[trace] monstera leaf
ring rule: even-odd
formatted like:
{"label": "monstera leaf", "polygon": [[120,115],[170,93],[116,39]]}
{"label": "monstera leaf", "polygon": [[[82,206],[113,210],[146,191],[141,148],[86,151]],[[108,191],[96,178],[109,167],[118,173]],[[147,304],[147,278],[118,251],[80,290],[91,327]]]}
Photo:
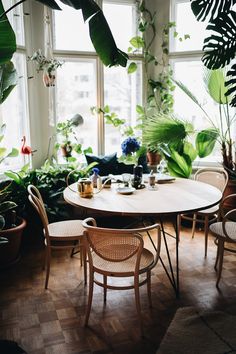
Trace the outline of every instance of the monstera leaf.
{"label": "monstera leaf", "polygon": [[0,66],[0,104],[2,104],[6,99],[10,93],[16,85],[18,81],[18,76],[13,64],[11,61],[8,62]]}
{"label": "monstera leaf", "polygon": [[224,66],[229,64],[231,60],[235,57],[236,45],[236,38],[235,34],[236,26],[236,13],[233,11],[228,12],[230,13],[221,14],[208,25],[206,29],[214,32],[208,37],[204,40],[204,47],[203,45],[204,54],[202,60],[205,66],[211,69],[217,69]]}
{"label": "monstera leaf", "polygon": [[236,2],[236,0],[191,0],[191,7],[194,14],[198,21],[205,21],[208,16],[211,20],[217,15],[228,12]]}
{"label": "monstera leaf", "polygon": [[227,92],[226,95],[228,96],[232,94],[234,94],[233,98],[231,100],[230,105],[234,107],[236,107],[236,64],[235,64],[230,68],[232,69],[227,72],[227,76],[229,76],[232,78],[227,81],[226,81],[225,85],[230,87]]}

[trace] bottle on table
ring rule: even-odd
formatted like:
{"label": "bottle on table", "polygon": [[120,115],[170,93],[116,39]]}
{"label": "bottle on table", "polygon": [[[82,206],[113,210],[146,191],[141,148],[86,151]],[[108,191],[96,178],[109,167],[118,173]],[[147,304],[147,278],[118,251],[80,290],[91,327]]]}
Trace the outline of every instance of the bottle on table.
{"label": "bottle on table", "polygon": [[92,168],[93,173],[91,177],[91,180],[94,188],[98,188],[96,189],[100,190],[102,189],[102,179],[100,175],[99,174],[99,168],[94,167],[93,170]]}

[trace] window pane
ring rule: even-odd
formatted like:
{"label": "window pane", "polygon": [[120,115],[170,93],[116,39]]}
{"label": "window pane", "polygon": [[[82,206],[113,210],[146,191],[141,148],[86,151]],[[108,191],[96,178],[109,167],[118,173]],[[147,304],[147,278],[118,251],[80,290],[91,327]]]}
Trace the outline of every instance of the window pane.
{"label": "window pane", "polygon": [[[105,68],[104,73],[104,85],[105,105],[109,105],[111,112],[115,112],[119,118],[126,120],[126,124],[134,126],[137,124],[136,117],[136,104],[142,105],[142,76],[141,72],[142,66],[142,62],[136,62],[138,66],[138,70],[132,74],[128,74],[126,68],[119,67]],[[105,150],[107,153],[114,152],[121,152],[120,146],[123,139],[124,139],[119,132],[119,129],[107,124],[105,128]]]}
{"label": "window pane", "polygon": [[[137,35],[137,31],[136,8],[136,4],[123,4],[107,3],[105,2],[103,6],[103,10],[108,23],[110,27],[115,40],[118,47],[122,50],[127,51],[128,47],[130,46],[129,42],[131,38]],[[122,24],[120,23],[122,18]]]}
{"label": "window pane", "polygon": [[[10,22],[13,29],[15,33],[16,37],[16,41],[18,45],[24,45],[25,43],[24,34],[23,15],[23,9],[22,4],[21,4],[17,6],[7,14],[9,22]],[[3,0],[3,5],[5,10],[9,9],[9,8],[17,2],[16,0]]]}
{"label": "window pane", "polygon": [[97,153],[97,121],[90,111],[90,107],[97,106],[96,93],[96,61],[91,59],[79,60],[66,59],[65,63],[63,65],[57,72],[56,99],[56,113],[58,122],[64,121],[71,118],[76,114],[80,114],[84,118],[84,123],[78,127],[75,128],[76,139],[73,141],[82,144],[83,149],[84,148],[92,147],[94,153]]}
{"label": "window pane", "polygon": [[181,36],[188,34],[190,35],[190,39],[184,40],[182,43],[177,37],[173,42],[173,48],[170,49],[173,51],[181,51],[202,50],[203,41],[209,31],[205,31],[206,24],[202,22],[198,22],[195,17],[191,9],[191,5],[190,1],[182,2],[176,1],[175,8],[175,16],[174,20],[176,23],[176,30],[179,34]]}
{"label": "window pane", "polygon": [[[23,135],[28,136],[27,112],[26,109],[27,105],[26,96],[26,62],[24,54],[15,53],[13,60],[20,78],[17,85],[10,94],[4,103],[0,107],[0,124],[6,124],[6,130],[4,139],[1,143],[1,146],[6,147],[10,153],[12,147],[20,149],[21,144],[21,140]],[[24,159],[24,156],[20,154],[18,157],[9,158],[1,163],[0,168],[1,171],[11,169],[20,169],[25,163],[29,162],[27,155]]]}
{"label": "window pane", "polygon": [[60,1],[60,6],[63,11],[53,11],[54,17],[54,45],[55,49],[71,50],[84,51],[94,51],[94,48],[90,39],[89,35],[88,24],[84,22],[81,10],[76,10],[69,6],[63,5]]}
{"label": "window pane", "polygon": [[[220,125],[219,118],[219,110],[218,105],[214,102],[206,91],[203,80],[203,72],[204,68],[202,63],[199,58],[199,60],[193,60],[177,61],[173,62],[173,67],[176,79],[182,82],[195,96],[204,108],[207,113],[213,122],[218,126]],[[182,90],[176,87],[174,94],[175,103],[174,104],[174,110],[177,115],[181,118],[185,119],[191,122],[196,130],[198,131],[210,126],[212,126],[211,124],[202,111]],[[199,161],[212,161],[221,162],[221,158],[220,147],[218,146],[213,152],[212,154],[205,158]]]}

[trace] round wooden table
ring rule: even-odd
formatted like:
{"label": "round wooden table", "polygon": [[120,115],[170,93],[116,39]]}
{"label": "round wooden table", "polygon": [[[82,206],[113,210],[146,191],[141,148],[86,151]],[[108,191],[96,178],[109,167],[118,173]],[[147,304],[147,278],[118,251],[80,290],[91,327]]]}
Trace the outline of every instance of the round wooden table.
{"label": "round wooden table", "polygon": [[[169,271],[160,256],[161,263],[175,291],[177,298],[179,295],[179,250],[178,252],[179,240],[178,215],[184,213],[189,213],[205,209],[213,206],[219,203],[222,198],[222,193],[216,188],[208,184],[193,180],[187,179],[176,178],[176,180],[167,183],[157,184],[157,190],[150,190],[146,188],[139,190],[135,190],[133,194],[127,195],[119,194],[116,190],[119,184],[115,183],[110,189],[102,189],[99,193],[94,195],[91,199],[81,198],[77,190],[77,183],[73,184],[64,190],[64,199],[71,205],[85,208],[89,211],[90,210],[119,215],[140,216],[147,219],[151,216],[159,217],[161,223],[164,242],[168,258]],[[176,263],[175,270],[172,264],[171,257],[169,251],[165,233],[161,217],[165,215],[170,215],[174,216],[174,222],[176,245],[176,255],[175,257]]]}
{"label": "round wooden table", "polygon": [[175,181],[167,183],[157,184],[157,190],[149,190],[146,188],[134,191],[134,193],[130,195],[125,195],[117,193],[116,191],[118,184],[114,183],[110,189],[103,188],[98,194],[94,194],[93,198],[89,199],[80,197],[78,192],[76,183],[68,187],[64,191],[64,199],[70,204],[92,210],[123,215],[129,215],[138,216],[136,215],[146,216],[151,214],[156,215],[170,214],[174,215],[184,213],[188,213],[201,210],[215,205],[219,203],[222,197],[222,193],[216,188],[210,185],[200,182],[188,179],[177,178]]}

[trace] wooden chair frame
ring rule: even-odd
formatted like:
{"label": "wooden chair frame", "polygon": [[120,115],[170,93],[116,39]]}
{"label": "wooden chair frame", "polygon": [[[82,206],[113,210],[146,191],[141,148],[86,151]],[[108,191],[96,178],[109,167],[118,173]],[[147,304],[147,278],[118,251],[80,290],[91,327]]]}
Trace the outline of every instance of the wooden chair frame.
{"label": "wooden chair frame", "polygon": [[[151,297],[151,269],[156,265],[160,255],[161,237],[160,226],[156,224],[146,227],[134,229],[123,229],[101,228],[96,226],[96,221],[92,218],[88,218],[83,221],[83,225],[86,230],[84,233],[86,250],[88,255],[89,269],[89,290],[88,303],[85,318],[85,326],[89,325],[88,324],[92,304],[94,283],[104,288],[104,302],[106,302],[107,294],[107,289],[123,290],[134,289],[136,308],[140,324],[141,334],[143,332],[139,291],[139,287],[147,283],[148,298],[150,307],[152,306]],[[157,232],[157,236],[156,245],[157,249],[155,255],[144,248],[144,242],[141,233],[143,233],[155,229]],[[119,286],[108,284],[107,279],[109,277],[133,277],[133,284],[129,285]],[[141,261],[144,251],[151,253],[153,260],[147,267],[141,268]],[[128,261],[132,262],[131,269],[120,271],[119,268],[119,264]],[[110,267],[106,268],[105,266],[101,267],[97,266],[94,261],[95,257],[98,257],[106,262]],[[99,281],[94,277],[95,273],[102,275],[103,281]],[[138,279],[141,274],[146,274],[146,277],[142,280]],[[136,246],[130,246],[129,242],[134,242]],[[119,244],[123,240],[128,244]],[[118,270],[113,270],[118,266]],[[125,251],[122,250],[122,245],[125,250]]]}
{"label": "wooden chair frame", "polygon": [[84,280],[86,285],[87,279],[87,270],[86,253],[83,240],[83,235],[82,220],[77,220],[75,221],[80,228],[80,232],[75,235],[62,234],[58,229],[58,235],[51,235],[49,229],[50,226],[54,226],[59,228],[63,224],[67,223],[69,233],[70,227],[70,221],[55,222],[50,224],[48,220],[47,214],[42,197],[38,189],[33,185],[29,185],[27,188],[29,194],[28,198],[33,207],[35,208],[39,215],[43,225],[43,231],[45,239],[45,256],[43,269],[46,264],[46,270],[45,289],[49,288],[48,285],[50,270],[51,258],[51,250],[56,249],[72,249],[71,256],[73,256],[75,247],[79,247],[81,259],[81,266],[84,265]]}

